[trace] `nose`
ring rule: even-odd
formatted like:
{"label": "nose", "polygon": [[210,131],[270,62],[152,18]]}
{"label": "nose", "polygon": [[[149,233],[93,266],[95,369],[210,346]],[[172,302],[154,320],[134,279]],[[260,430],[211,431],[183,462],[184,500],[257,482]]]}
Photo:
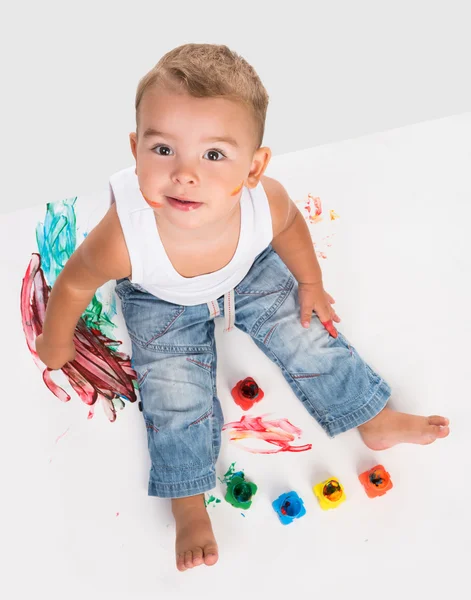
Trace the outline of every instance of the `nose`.
{"label": "nose", "polygon": [[187,185],[194,185],[199,181],[198,176],[194,167],[188,163],[180,163],[174,170],[171,176],[171,179],[174,184]]}

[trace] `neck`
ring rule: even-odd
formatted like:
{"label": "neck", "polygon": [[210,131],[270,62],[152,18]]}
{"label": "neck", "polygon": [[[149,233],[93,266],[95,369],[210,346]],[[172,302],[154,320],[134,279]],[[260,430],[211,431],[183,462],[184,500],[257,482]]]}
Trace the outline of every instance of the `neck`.
{"label": "neck", "polygon": [[156,213],[155,217],[159,231],[172,239],[178,239],[180,244],[191,246],[202,242],[209,243],[214,243],[219,241],[222,236],[227,235],[228,227],[235,221],[239,224],[240,214],[240,202],[238,202],[228,214],[223,218],[216,222],[207,224],[196,229],[184,230],[173,225],[166,220],[161,218]]}

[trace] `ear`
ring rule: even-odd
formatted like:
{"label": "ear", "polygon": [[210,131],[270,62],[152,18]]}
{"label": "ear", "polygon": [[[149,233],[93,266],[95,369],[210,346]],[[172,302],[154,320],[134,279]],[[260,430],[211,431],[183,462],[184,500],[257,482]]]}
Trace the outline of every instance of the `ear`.
{"label": "ear", "polygon": [[271,158],[271,152],[270,148],[266,147],[261,147],[255,151],[252,162],[251,169],[247,178],[247,184],[246,184],[248,188],[253,188],[257,186],[263,174],[266,169]]}
{"label": "ear", "polygon": [[129,134],[129,136],[131,148],[132,153],[137,163],[137,136],[135,132],[133,132]]}

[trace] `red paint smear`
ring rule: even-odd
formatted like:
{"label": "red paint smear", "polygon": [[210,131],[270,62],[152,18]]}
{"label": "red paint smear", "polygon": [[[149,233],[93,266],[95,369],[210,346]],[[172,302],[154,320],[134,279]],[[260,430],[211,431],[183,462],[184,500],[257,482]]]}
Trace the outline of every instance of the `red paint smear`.
{"label": "red paint smear", "polygon": [[250,448],[243,446],[244,449],[252,453],[267,454],[282,452],[300,452],[310,450],[313,444],[308,444],[300,446],[294,446],[290,444],[301,435],[302,431],[290,423],[287,419],[269,420],[264,420],[264,416],[256,417],[251,417],[246,415],[236,422],[232,422],[224,425],[223,430],[230,429],[230,440],[235,441],[243,439],[260,439],[278,447],[278,449],[272,450],[262,450]]}
{"label": "red paint smear", "polygon": [[65,432],[58,436],[55,442],[57,444],[59,440],[67,434],[70,429],[70,426]]}
{"label": "red paint smear", "polygon": [[[313,197],[312,194],[308,194],[308,200],[305,206],[305,210],[306,210],[308,218],[311,223],[317,223],[321,221],[322,207],[321,201],[319,197]],[[310,213],[313,212],[313,214]]]}
{"label": "red paint smear", "polygon": [[[62,369],[73,388],[85,404],[93,406],[98,398],[102,399],[105,412],[111,422],[116,419],[116,411],[111,400],[117,397],[125,397],[131,402],[136,401],[136,395],[132,381],[137,378],[129,359],[125,354],[112,350],[108,347],[122,342],[112,340],[96,329],[88,329],[81,317],[75,330],[74,341],[76,352],[76,359],[66,364]],[[35,339],[41,332],[50,291],[41,268],[40,254],[34,253],[31,259],[22,282],[21,295],[21,311],[23,328],[28,347],[38,368],[42,371],[43,379],[49,390],[63,402],[70,401],[70,396],[51,379],[51,370],[44,365],[35,351]],[[92,409],[87,417],[91,418]]]}

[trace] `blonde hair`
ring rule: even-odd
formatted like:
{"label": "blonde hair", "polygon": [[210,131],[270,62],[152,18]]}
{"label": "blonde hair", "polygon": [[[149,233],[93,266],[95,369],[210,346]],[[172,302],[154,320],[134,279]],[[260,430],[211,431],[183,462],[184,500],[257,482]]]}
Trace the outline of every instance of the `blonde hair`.
{"label": "blonde hair", "polygon": [[240,101],[250,109],[256,121],[258,148],[262,144],[265,126],[266,115],[269,98],[266,90],[254,69],[245,59],[224,45],[189,43],[178,47],[165,54],[159,61],[139,82],[135,98],[136,124],[138,128],[138,109],[144,94],[149,88],[159,85],[185,91],[193,97],[226,97],[235,101]]}

